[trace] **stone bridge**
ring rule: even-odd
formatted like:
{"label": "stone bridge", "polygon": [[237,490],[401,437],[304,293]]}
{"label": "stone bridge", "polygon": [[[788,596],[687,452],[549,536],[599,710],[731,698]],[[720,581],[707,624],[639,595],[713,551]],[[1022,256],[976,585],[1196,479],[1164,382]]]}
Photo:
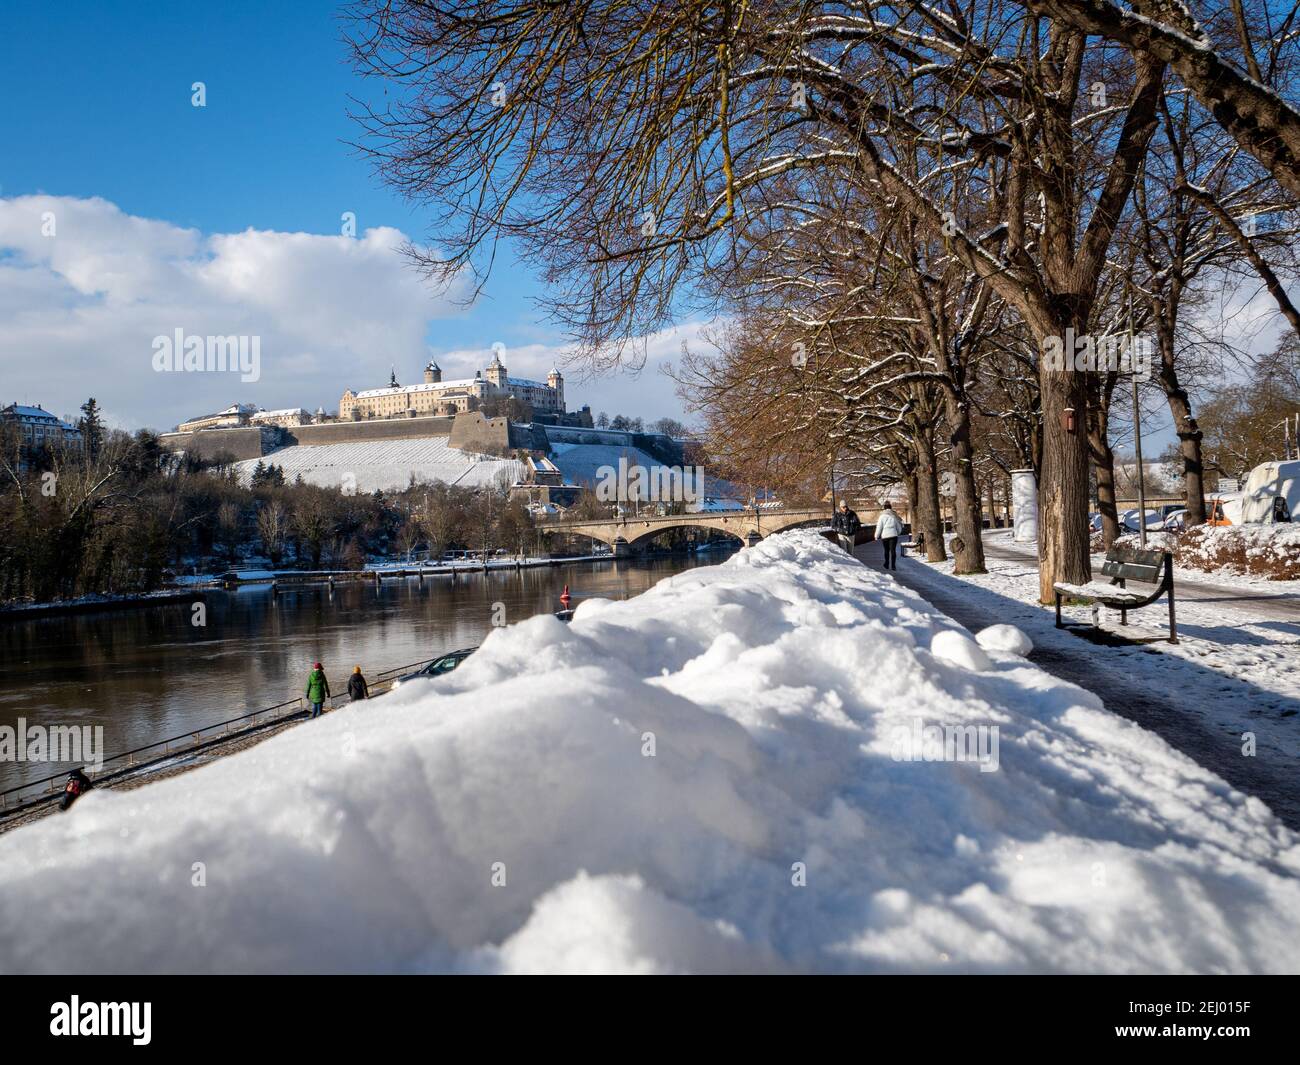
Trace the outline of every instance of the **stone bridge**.
{"label": "stone bridge", "polygon": [[661,516],[628,516],[612,519],[577,521],[552,521],[538,524],[538,530],[546,534],[582,535],[610,546],[616,557],[622,557],[647,546],[650,539],[667,530],[679,528],[701,528],[719,531],[730,535],[747,545],[752,545],[767,535],[800,526],[829,524],[832,514],[830,507],[723,511]]}

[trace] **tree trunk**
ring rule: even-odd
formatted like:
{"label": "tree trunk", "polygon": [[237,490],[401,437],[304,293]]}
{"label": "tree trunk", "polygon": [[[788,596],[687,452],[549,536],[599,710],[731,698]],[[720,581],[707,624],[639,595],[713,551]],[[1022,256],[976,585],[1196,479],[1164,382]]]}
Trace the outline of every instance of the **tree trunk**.
{"label": "tree trunk", "polygon": [[1107,439],[1092,441],[1093,459],[1096,477],[1098,505],[1102,520],[1102,533],[1104,547],[1109,549],[1120,534],[1115,486],[1114,465],[1114,453]]}
{"label": "tree trunk", "polygon": [[916,501],[916,511],[913,528],[916,529],[918,522],[925,541],[927,561],[938,562],[947,560],[940,510],[937,473],[935,466],[932,440],[927,429],[916,433],[914,444],[917,460],[916,476],[918,489]]}
{"label": "tree trunk", "polygon": [[913,465],[904,472],[904,480],[908,501],[908,515],[907,520],[914,530],[919,529],[918,518],[918,502],[919,482]]}
{"label": "tree trunk", "polygon": [[1187,513],[1185,523],[1187,527],[1204,524],[1206,519],[1204,473],[1201,444],[1202,434],[1191,412],[1190,402],[1186,391],[1181,386],[1172,360],[1165,360],[1162,351],[1162,367],[1159,375],[1178,437],[1183,469]]}
{"label": "tree trunk", "polygon": [[[1089,452],[1087,437],[1083,427],[1087,399],[1083,373],[1054,370],[1042,365],[1040,369],[1040,390],[1042,398],[1042,475],[1039,487],[1039,529],[1040,601],[1046,604],[1054,601],[1053,585],[1058,582],[1086,585],[1091,579],[1088,525],[1088,486]],[[1066,412],[1073,412],[1074,430],[1065,428]],[[1058,335],[1065,336],[1063,327]]]}
{"label": "tree trunk", "polygon": [[955,488],[955,521],[957,538],[962,542],[955,551],[954,574],[986,573],[982,541],[981,498],[975,481],[969,406],[949,396],[946,403],[953,457]]}
{"label": "tree trunk", "polygon": [[1105,381],[1094,379],[1090,383],[1090,409],[1088,417],[1088,445],[1095,473],[1098,507],[1102,520],[1103,544],[1108,550],[1120,534],[1115,483],[1114,453],[1109,441],[1109,407],[1116,381],[1112,378]]}

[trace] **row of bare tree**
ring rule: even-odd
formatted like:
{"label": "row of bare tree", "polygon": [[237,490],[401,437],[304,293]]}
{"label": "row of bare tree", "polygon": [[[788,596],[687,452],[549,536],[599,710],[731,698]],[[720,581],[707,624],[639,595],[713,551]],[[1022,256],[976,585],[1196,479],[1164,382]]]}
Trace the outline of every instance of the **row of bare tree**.
{"label": "row of bare tree", "polygon": [[1041,592],[1049,600],[1052,582],[1089,580],[1088,498],[1094,481],[1109,535],[1115,534],[1112,406],[1128,382],[1126,364],[1075,362],[1076,350],[1107,350],[1132,331],[1151,342],[1151,373],[1177,426],[1192,521],[1203,504],[1201,437],[1189,398],[1222,355],[1224,294],[1261,281],[1293,326],[1300,321],[1287,296],[1293,209],[1300,190],[1300,115],[1288,99],[1295,69],[1296,8],[1134,0],[1130,9],[1106,0],[940,0],[891,4],[732,0],[662,4],[648,0],[444,0],[364,0],[352,9],[351,37],[360,69],[384,81],[385,105],[360,108],[365,144],[383,178],[434,212],[437,247],[410,251],[431,277],[449,278],[468,266],[485,275],[502,240],[544,275],[551,309],[572,331],[578,356],[599,367],[637,360],[637,341],[695,311],[725,317],[717,355],[693,354],[683,374],[722,454],[762,465],[769,484],[845,460],[869,472],[884,467],[908,486],[922,524],[935,521],[939,469],[953,473],[961,570],[981,569],[979,464],[993,455],[1039,471]]}

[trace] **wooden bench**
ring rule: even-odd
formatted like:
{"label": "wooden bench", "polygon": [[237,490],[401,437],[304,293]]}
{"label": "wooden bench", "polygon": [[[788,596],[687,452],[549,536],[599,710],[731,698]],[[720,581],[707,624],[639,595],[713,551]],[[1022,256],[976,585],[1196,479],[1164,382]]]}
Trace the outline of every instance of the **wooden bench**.
{"label": "wooden bench", "polygon": [[[1165,551],[1113,546],[1107,553],[1102,569],[1103,574],[1111,578],[1111,582],[1092,581],[1085,585],[1054,584],[1057,628],[1062,628],[1061,607],[1063,597],[1088,600],[1121,612],[1121,625],[1127,625],[1127,612],[1153,604],[1163,594],[1168,594],[1169,628],[1169,643],[1178,643],[1176,628],[1172,556]],[[1127,588],[1127,581],[1135,581],[1155,586],[1151,593]]]}

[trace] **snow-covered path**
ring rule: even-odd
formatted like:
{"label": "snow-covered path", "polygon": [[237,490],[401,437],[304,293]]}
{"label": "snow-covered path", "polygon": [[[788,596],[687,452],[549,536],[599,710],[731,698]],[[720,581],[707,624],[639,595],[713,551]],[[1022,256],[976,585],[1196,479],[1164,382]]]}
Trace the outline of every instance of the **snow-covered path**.
{"label": "snow-covered path", "polygon": [[[1282,972],[1300,969],[1300,840],[1265,807],[1077,687],[1052,677],[1012,651],[978,646],[919,597],[807,531],[774,536],[718,566],[687,571],[626,602],[583,600],[570,626],[545,616],[495,631],[459,671],[314,720],[220,762],[129,793],[90,792],[71,811],[0,837],[0,968],[13,972],[676,971]],[[981,736],[975,761],[949,757]]]}
{"label": "snow-covered path", "polygon": [[[897,579],[970,628],[1005,620],[1022,628],[1035,640],[1034,661],[1056,675],[1093,690],[1113,710],[1160,734],[1166,741],[1243,790],[1263,800],[1292,827],[1300,829],[1300,619],[1293,613],[1277,618],[1271,612],[1259,617],[1261,604],[1272,610],[1295,610],[1272,592],[1256,600],[1253,588],[1183,581],[1181,572],[1175,575],[1180,644],[1171,646],[1159,638],[1166,634],[1164,602],[1130,615],[1130,626],[1120,629],[1117,614],[1102,610],[1104,631],[1154,641],[1143,645],[1112,645],[1084,639],[1080,633],[1055,629],[1053,609],[1039,606],[1037,564],[1031,549],[1011,543],[1006,534],[994,533],[985,539],[987,575],[953,577],[951,563],[933,565],[909,558],[900,563]],[[1091,621],[1088,607],[1065,607],[1063,615],[1077,624]],[[1254,736],[1254,755],[1243,755],[1244,734]],[[867,544],[862,556],[875,562],[879,547]]]}

